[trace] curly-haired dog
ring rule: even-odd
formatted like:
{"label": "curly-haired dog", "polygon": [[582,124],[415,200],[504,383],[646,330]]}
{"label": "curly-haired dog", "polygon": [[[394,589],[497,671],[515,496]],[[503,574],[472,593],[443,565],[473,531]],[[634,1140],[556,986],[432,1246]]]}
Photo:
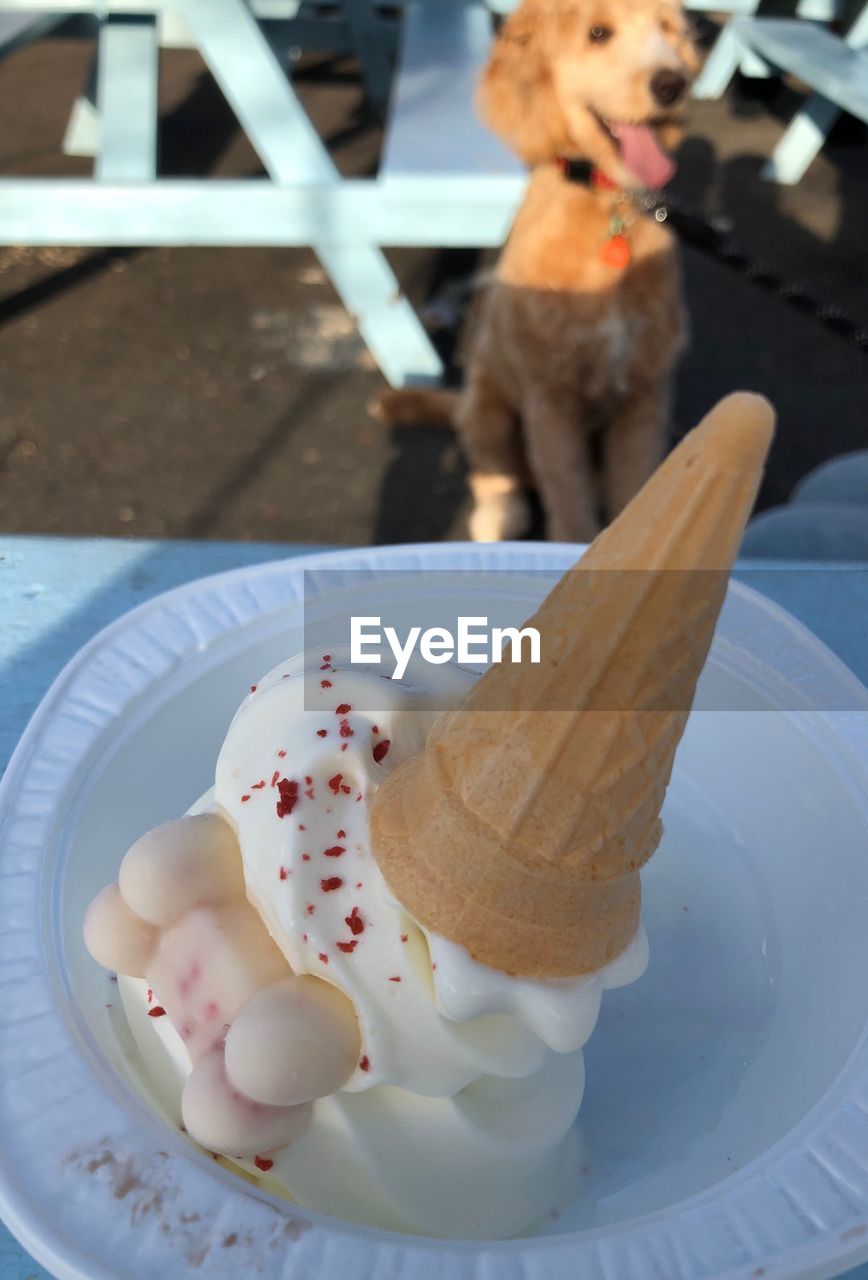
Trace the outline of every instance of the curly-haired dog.
{"label": "curly-haired dog", "polygon": [[[465,388],[461,393],[404,390],[384,393],[372,410],[387,422],[455,423],[469,459],[474,506],[470,527],[476,540],[497,540],[524,532],[528,521],[527,487],[535,485],[543,503],[550,538],[575,541],[592,539],[602,514],[611,520],[642,484],[662,457],[669,411],[671,377],[685,331],[677,257],[672,232],[649,212],[643,193],[662,187],[675,170],[667,152],[680,138],[685,98],[697,59],[676,0],[523,0],[498,33],[480,86],[479,103],[484,119],[532,168],[529,184],[484,303]],[[603,446],[599,483],[592,463],[590,439],[599,430]]]}

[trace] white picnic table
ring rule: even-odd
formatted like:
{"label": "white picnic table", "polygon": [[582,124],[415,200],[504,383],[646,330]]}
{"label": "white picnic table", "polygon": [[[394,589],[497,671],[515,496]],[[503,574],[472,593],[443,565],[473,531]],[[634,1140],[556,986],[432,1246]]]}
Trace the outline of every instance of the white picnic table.
{"label": "white picnic table", "polygon": [[[73,110],[65,141],[67,150],[96,157],[93,179],[0,178],[0,243],[102,246],[201,245],[311,246],[388,380],[394,384],[438,382],[443,368],[422,324],[404,296],[382,252],[383,246],[497,246],[503,241],[526,180],[518,160],[480,124],[473,110],[473,86],[492,42],[492,15],[483,0],[407,0],[400,25],[382,15],[373,0],[344,0],[337,10],[295,0],[0,0],[0,23],[12,19],[7,48],[27,36],[25,14],[40,35],[47,19],[86,14],[97,49],[96,67]],[[159,175],[157,149],[158,48],[167,42],[197,47],[262,161],[267,179],[168,179]],[[358,55],[372,98],[390,101],[382,163],[376,179],[342,179],[294,92],[291,72],[293,46],[314,47],[325,37],[331,48],[348,48]],[[401,45],[393,75],[390,47],[399,36]]]}

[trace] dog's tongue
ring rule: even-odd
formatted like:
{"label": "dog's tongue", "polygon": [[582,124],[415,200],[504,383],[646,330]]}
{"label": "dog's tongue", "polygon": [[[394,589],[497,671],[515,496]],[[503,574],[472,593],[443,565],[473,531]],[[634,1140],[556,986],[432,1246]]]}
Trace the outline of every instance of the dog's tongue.
{"label": "dog's tongue", "polygon": [[625,165],[643,186],[651,190],[662,188],[674,175],[676,167],[670,157],[663,152],[649,126],[640,124],[610,123],[610,129],[619,141],[622,159]]}

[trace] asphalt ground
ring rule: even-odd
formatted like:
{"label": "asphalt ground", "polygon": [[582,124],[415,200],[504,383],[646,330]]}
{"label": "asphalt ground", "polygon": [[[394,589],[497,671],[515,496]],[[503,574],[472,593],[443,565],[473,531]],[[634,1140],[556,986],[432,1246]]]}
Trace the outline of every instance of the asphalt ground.
{"label": "asphalt ground", "polygon": [[[383,382],[312,253],[305,250],[199,249],[106,251],[0,247],[0,531],[61,534],[182,537],[360,544],[463,537],[466,506],[463,465],[453,438],[435,430],[390,433],[367,417],[365,404]],[[799,99],[792,86],[738,79],[721,102],[695,104],[672,194],[736,243],[759,275],[767,272],[868,329],[868,258],[865,251],[868,175],[865,128],[846,118],[798,187],[780,188],[759,181],[759,171]],[[686,246],[683,257],[693,340],[679,371],[673,440],[695,422],[717,396],[738,386],[762,390],[778,405],[780,426],[760,505],[783,502],[800,476],[830,456],[868,446],[868,349],[773,295],[714,255]],[[84,81],[91,52],[86,42],[55,37],[27,47],[0,64],[0,174],[89,174],[90,161],[62,156],[59,145],[71,103]],[[161,64],[161,172],[239,177],[261,173],[261,165],[196,53],[165,50]],[[347,174],[374,173],[382,134],[351,61],[311,56],[297,72],[301,97],[340,167]],[[459,345],[472,274],[483,264],[475,253],[422,250],[390,253],[403,288],[432,321],[446,352]]]}

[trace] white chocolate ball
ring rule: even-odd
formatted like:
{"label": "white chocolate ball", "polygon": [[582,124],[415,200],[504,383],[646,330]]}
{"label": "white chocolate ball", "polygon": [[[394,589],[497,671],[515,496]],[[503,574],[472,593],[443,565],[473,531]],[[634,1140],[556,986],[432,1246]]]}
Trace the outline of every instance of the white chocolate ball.
{"label": "white chocolate ball", "polygon": [[257,912],[245,899],[228,904],[194,909],[162,935],[148,970],[148,981],[157,993],[173,1025],[184,1040],[194,1062],[224,1036],[226,1026],[232,1022],[241,1008],[258,992],[288,975],[289,965],[264,926]]}
{"label": "white chocolate ball", "polygon": [[256,994],[240,1010],[227,1033],[225,1049],[227,1073],[232,1083],[247,1096],[273,1106],[290,1106],[312,1101],[335,1092],[346,1082],[358,1062],[360,1050],[359,1026],[352,1001],[332,985],[313,976],[290,976]]}
{"label": "white chocolate ball", "polygon": [[194,907],[225,902],[244,895],[242,863],[236,835],[228,822],[217,814],[203,814],[170,821],[151,830],[134,843],[123,859],[119,874],[120,890],[129,907],[145,920],[161,928],[169,927]]}
{"label": "white chocolate ball", "polygon": [[287,1144],[302,1130],[310,1115],[310,1107],[274,1107],[264,1106],[245,1097],[232,1087],[226,1074],[222,1046],[218,1046],[199,1060],[186,1082],[182,1099],[182,1114],[184,1125],[192,1138],[208,1149],[229,1157],[249,1157]]}
{"label": "white chocolate ball", "polygon": [[159,934],[157,929],[135,914],[123,900],[118,883],[113,883],[104,888],[91,903],[85,915],[83,932],[85,945],[93,958],[104,967],[132,977],[140,978],[145,977],[148,965],[157,947]]}

